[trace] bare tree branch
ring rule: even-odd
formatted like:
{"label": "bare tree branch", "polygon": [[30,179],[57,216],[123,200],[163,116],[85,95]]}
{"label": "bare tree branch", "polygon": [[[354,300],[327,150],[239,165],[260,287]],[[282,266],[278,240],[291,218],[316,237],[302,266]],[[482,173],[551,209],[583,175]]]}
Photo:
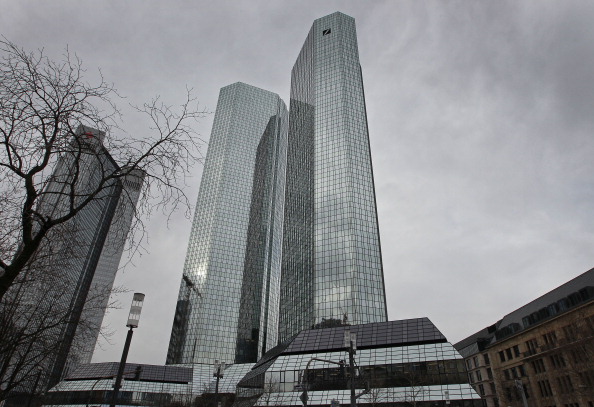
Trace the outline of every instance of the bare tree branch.
{"label": "bare tree branch", "polygon": [[[186,99],[176,108],[161,101],[159,97],[134,109],[149,118],[150,130],[141,137],[119,137],[108,132],[119,127],[120,113],[113,100],[119,98],[116,89],[101,77],[96,85],[84,81],[84,71],[81,60],[66,49],[61,61],[55,62],[45,56],[43,50],[28,52],[5,39],[0,41],[1,58],[0,69],[0,197],[6,198],[0,212],[0,299],[4,295],[53,227],[69,221],[88,205],[102,196],[107,188],[137,170],[141,170],[147,175],[133,229],[141,233],[133,235],[136,249],[144,237],[143,220],[157,209],[169,215],[182,207],[188,216],[191,207],[183,187],[192,165],[200,159],[201,141],[193,127],[206,113],[199,109],[191,89],[187,89]],[[106,169],[100,181],[91,187],[79,185],[82,157],[95,156],[96,164],[103,165],[99,156],[105,152],[99,147],[92,148],[86,140],[74,136],[76,128],[82,124],[110,134],[104,143],[117,165],[115,169]],[[56,180],[55,173],[57,162],[65,156],[70,158],[69,178]],[[50,213],[40,210],[40,203],[44,200],[67,202],[67,207]],[[48,191],[48,184],[63,183],[64,189]]]}
{"label": "bare tree branch", "polygon": [[[82,61],[67,49],[58,62],[48,58],[42,50],[28,52],[2,37],[0,43],[0,358],[0,401],[12,390],[39,377],[38,365],[45,369],[57,352],[75,352],[87,332],[97,332],[97,327],[88,327],[92,318],[84,318],[85,313],[104,312],[111,287],[99,288],[92,285],[94,271],[84,272],[75,260],[87,255],[80,246],[91,244],[74,241],[87,227],[84,220],[92,219],[102,228],[99,216],[109,228],[117,217],[127,217],[126,225],[131,223],[131,234],[127,229],[112,235],[110,243],[119,257],[126,241],[132,251],[139,249],[146,235],[143,221],[156,210],[171,216],[173,211],[181,209],[189,216],[190,206],[184,187],[193,164],[201,159],[200,148],[203,143],[194,129],[196,122],[207,114],[200,109],[191,89],[186,89],[186,97],[179,106],[168,105],[158,97],[134,109],[148,120],[149,127],[140,137],[133,137],[124,133],[119,126],[122,118],[115,102],[121,98],[113,85],[100,76],[93,84],[86,81]],[[98,254],[109,249],[106,234],[102,232],[104,243]],[[43,374],[59,375],[63,366]],[[126,185],[136,183],[137,189],[132,194]],[[63,297],[67,291],[72,297],[65,301]]]}

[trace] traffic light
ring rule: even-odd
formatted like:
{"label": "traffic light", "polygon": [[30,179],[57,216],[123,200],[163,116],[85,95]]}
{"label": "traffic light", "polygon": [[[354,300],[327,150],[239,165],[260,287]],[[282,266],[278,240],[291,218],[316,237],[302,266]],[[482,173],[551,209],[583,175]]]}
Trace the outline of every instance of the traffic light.
{"label": "traffic light", "polygon": [[339,377],[343,378],[346,377],[346,368],[345,361],[340,359],[339,364],[340,373],[339,371]]}
{"label": "traffic light", "polygon": [[137,366],[134,373],[134,380],[138,381],[140,380],[140,376],[142,369],[142,367],[141,366]]}

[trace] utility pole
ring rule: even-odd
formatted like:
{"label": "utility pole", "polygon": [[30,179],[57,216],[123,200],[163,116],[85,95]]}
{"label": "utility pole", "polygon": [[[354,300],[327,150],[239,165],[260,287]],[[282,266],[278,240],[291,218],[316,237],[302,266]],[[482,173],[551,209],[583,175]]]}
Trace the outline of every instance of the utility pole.
{"label": "utility pole", "polygon": [[356,399],[357,397],[355,391],[355,365],[354,356],[356,353],[356,334],[351,333],[349,329],[345,329],[344,334],[345,347],[346,347],[349,354],[349,375],[350,395],[351,407],[356,407]]}

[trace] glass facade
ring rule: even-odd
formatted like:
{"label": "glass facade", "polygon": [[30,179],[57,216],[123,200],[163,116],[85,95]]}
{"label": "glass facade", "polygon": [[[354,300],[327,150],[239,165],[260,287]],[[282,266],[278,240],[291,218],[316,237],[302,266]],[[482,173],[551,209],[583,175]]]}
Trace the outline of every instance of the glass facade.
{"label": "glass facade", "polygon": [[278,137],[282,124],[280,116],[274,115],[270,120],[257,148],[251,199],[240,306],[240,317],[238,326],[236,363],[253,363],[271,347],[276,345],[277,337],[281,252],[284,199],[284,179],[286,159],[286,140]]}
{"label": "glass facade", "polygon": [[466,369],[462,357],[427,318],[415,319],[302,331],[287,343],[270,352],[238,383],[236,405],[247,406],[303,406],[301,398],[306,389],[309,406],[326,405],[333,399],[344,405],[350,405],[350,374],[347,367],[349,356],[344,344],[344,332],[346,328],[357,336],[357,348],[355,356],[355,386],[357,396],[367,389],[370,389],[357,400],[358,405],[383,405],[390,406],[407,405],[430,406],[447,404],[453,406],[482,406],[482,401],[469,384]]}
{"label": "glass facade", "polygon": [[168,352],[167,363],[213,363],[215,359],[229,363],[237,362],[253,362],[277,341],[277,317],[280,271],[287,135],[287,108],[278,95],[243,83],[235,83],[221,89],[215,115],[189,242]]}
{"label": "glass facade", "polygon": [[[74,341],[73,349],[69,354],[67,366],[75,366],[79,364],[90,364],[100,332],[101,325],[104,317],[115,278],[134,216],[136,207],[144,180],[145,174],[142,170],[133,170],[122,179],[122,191],[119,196],[113,215],[107,236],[97,263],[86,301],[80,318],[84,325],[79,324]],[[122,172],[127,172],[126,168],[122,168]]]}
{"label": "glass facade", "polygon": [[[127,363],[125,369],[121,388],[117,405],[147,406],[185,405],[190,403],[193,398],[192,394],[193,374],[192,368],[173,366],[161,366]],[[119,364],[115,363],[96,363],[78,367],[70,375],[47,393],[44,399],[44,405],[108,405],[113,395],[113,387]]]}
{"label": "glass facade", "polygon": [[[237,383],[252,369],[253,364],[237,364],[226,367],[218,384],[219,399],[216,395],[217,389],[217,380],[213,375],[213,364],[167,365],[163,366],[131,363],[127,363],[125,367],[120,395],[117,405],[144,406],[179,406],[202,405],[217,406],[217,400],[228,406],[234,397]],[[78,366],[63,380],[48,392],[44,398],[44,405],[81,406],[109,405],[113,396],[113,387],[119,363],[108,363],[96,363]]]}
{"label": "glass facade", "polygon": [[355,25],[353,18],[337,12],[315,21],[292,70],[287,161],[285,216],[282,265],[279,337],[281,341],[305,328],[339,325],[345,323],[357,324],[386,321],[387,313],[372,167],[361,68],[359,63]]}

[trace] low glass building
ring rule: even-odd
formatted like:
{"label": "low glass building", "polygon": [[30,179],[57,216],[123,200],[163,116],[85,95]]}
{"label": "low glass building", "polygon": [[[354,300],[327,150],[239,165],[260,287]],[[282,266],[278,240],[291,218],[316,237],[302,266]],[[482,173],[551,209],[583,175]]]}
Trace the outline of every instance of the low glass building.
{"label": "low glass building", "polygon": [[[185,407],[201,405],[216,407],[217,399],[225,406],[232,404],[235,397],[236,385],[252,368],[254,363],[227,365],[217,386],[217,379],[213,376],[214,366],[209,364],[167,365],[154,365],[127,363],[124,372],[121,390],[117,406],[136,406]],[[75,369],[63,380],[47,392],[42,403],[47,406],[108,406],[112,399],[114,384],[119,362],[84,364]]]}
{"label": "low glass building", "polygon": [[[483,406],[481,399],[468,382],[467,371],[462,357],[433,324],[426,318],[404,320],[305,330],[269,351],[255,364],[236,364],[227,366],[217,388],[216,380],[213,376],[213,365],[207,364],[153,366],[130,363],[126,365],[120,405],[141,406],[215,406],[219,400],[224,407],[281,406],[310,406],[349,405],[351,394],[351,372],[353,372],[355,392],[358,406],[475,407]],[[109,402],[118,363],[98,363],[81,367],[48,392],[45,405],[104,405]],[[349,353],[345,345],[345,333],[353,337],[356,347],[352,371],[349,362]]]}
{"label": "low glass building", "polygon": [[306,330],[268,352],[238,384],[234,407],[265,406],[303,406],[305,401],[308,406],[350,405],[351,390],[350,383],[349,354],[345,345],[345,332],[355,336],[356,350],[354,357],[354,385],[358,405],[381,406],[398,406],[413,405],[418,407],[431,406],[482,406],[481,399],[468,382],[467,373],[463,359],[436,327],[426,318],[414,319]]}
{"label": "low glass building", "polygon": [[[143,406],[158,406],[189,405],[193,399],[193,369],[188,367],[149,365],[143,364],[127,363],[119,397],[118,405]],[[107,363],[96,363],[79,366],[57,385],[48,391],[44,398],[44,405],[77,406],[95,406],[108,405],[112,398],[114,381],[120,363],[114,362]]]}

